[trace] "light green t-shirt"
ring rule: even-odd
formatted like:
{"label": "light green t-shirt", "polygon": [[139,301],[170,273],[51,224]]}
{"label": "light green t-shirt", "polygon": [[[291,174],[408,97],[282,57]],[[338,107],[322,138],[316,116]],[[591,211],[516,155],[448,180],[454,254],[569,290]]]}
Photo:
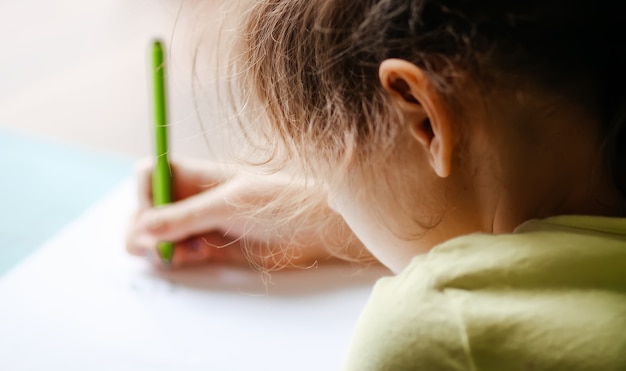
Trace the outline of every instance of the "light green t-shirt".
{"label": "light green t-shirt", "polygon": [[429,254],[416,257],[399,276],[381,279],[377,284],[356,328],[344,368],[351,371],[392,370],[626,370],[626,219],[576,216],[562,216],[526,222],[513,233],[506,235],[475,234],[457,238],[435,247]]}

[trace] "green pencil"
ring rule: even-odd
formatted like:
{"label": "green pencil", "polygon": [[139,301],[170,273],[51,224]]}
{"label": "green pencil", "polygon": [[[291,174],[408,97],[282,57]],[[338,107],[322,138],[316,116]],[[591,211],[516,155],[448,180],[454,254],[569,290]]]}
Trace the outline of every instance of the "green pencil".
{"label": "green pencil", "polygon": [[[156,161],[152,176],[152,187],[153,203],[154,207],[162,206],[172,202],[172,183],[171,170],[168,159],[167,111],[166,104],[165,67],[163,49],[161,40],[154,40],[152,47],[152,67],[154,99],[155,141]],[[174,253],[174,244],[171,242],[160,242],[157,247],[160,257],[165,264],[170,264]]]}

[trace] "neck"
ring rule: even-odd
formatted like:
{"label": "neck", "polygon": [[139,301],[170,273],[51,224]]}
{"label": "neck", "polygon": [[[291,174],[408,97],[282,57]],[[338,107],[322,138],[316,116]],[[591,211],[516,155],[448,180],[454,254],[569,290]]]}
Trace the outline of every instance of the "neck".
{"label": "neck", "polygon": [[492,125],[493,130],[487,141],[493,144],[488,152],[483,154],[481,161],[487,161],[491,163],[476,181],[489,186],[478,188],[484,227],[492,233],[508,233],[527,220],[567,214],[607,216],[624,216],[626,202],[614,184],[608,172],[598,130],[599,124],[573,108],[566,115],[559,117],[555,115],[547,121],[530,123],[526,122],[521,125]]}

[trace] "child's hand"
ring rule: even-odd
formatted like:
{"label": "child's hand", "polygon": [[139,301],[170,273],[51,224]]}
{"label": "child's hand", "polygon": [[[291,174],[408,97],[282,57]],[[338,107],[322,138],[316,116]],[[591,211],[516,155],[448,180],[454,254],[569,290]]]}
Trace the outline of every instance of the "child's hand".
{"label": "child's hand", "polygon": [[[310,265],[318,260],[331,258],[329,241],[346,249],[347,256],[363,258],[362,247],[345,226],[342,220],[326,206],[325,195],[313,196],[318,205],[312,212],[295,219],[288,219],[289,213],[281,214],[272,209],[256,213],[280,194],[302,198],[303,187],[279,176],[256,175],[236,172],[234,168],[228,168],[207,162],[189,161],[172,162],[174,203],[158,208],[153,208],[151,200],[151,176],[152,166],[148,163],[143,164],[138,170],[139,208],[131,220],[127,235],[127,249],[131,254],[157,257],[156,246],[159,241],[169,241],[175,244],[172,267],[203,263],[248,264],[251,259],[253,264],[265,269]],[[333,219],[332,228],[325,228],[326,235],[320,235],[319,223]]]}
{"label": "child's hand", "polygon": [[232,263],[241,263],[245,261],[240,249],[242,241],[228,235],[221,224],[234,214],[224,199],[224,186],[234,174],[228,169],[214,166],[210,163],[189,161],[175,162],[171,164],[173,179],[174,203],[157,209],[152,207],[151,180],[152,164],[145,160],[138,168],[137,178],[139,207],[130,222],[127,234],[127,249],[130,254],[150,256],[158,263],[156,246],[159,241],[170,241],[175,243],[175,252],[172,263],[174,267],[209,261],[228,261]]}

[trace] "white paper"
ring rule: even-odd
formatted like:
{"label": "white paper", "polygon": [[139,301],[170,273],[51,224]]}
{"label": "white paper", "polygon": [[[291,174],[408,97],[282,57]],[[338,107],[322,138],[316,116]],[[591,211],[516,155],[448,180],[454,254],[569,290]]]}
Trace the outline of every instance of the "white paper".
{"label": "white paper", "polygon": [[134,205],[134,185],[127,181],[42,247],[31,257],[0,279],[0,370],[330,370],[339,369],[355,323],[376,279],[387,272],[381,269],[363,270],[340,265],[315,269],[273,273],[271,283],[265,285],[259,273],[244,269],[213,267],[165,273],[156,270],[143,260],[128,256],[124,250],[124,228]]}

